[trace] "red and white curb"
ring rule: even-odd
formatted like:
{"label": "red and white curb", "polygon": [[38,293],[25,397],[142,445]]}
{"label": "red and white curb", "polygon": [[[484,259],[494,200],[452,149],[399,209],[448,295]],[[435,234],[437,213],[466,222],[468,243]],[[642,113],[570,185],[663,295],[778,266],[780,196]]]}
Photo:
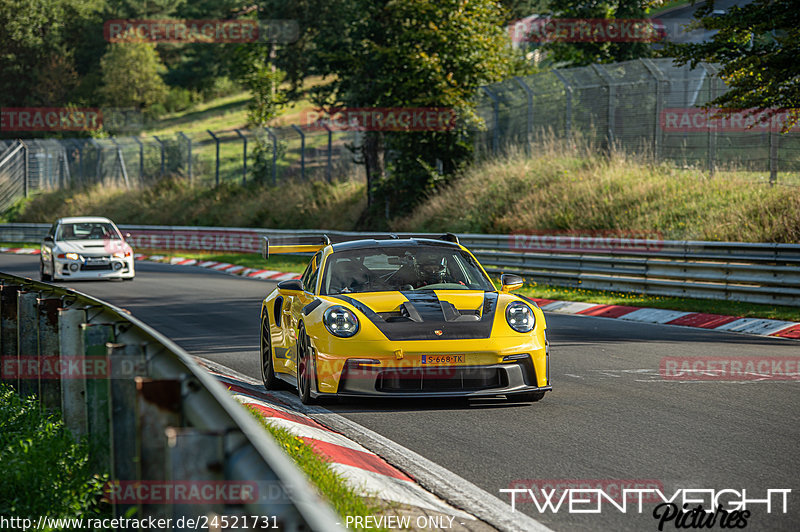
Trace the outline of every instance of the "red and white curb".
{"label": "red and white curb", "polygon": [[539,304],[542,311],[626,320],[638,322],[682,326],[793,339],[800,339],[800,323],[780,320],[740,317],[705,313],[678,311],[673,310],[580,302],[574,302],[535,298],[527,298]]}
{"label": "red and white curb", "polygon": [[355,489],[365,496],[376,497],[386,501],[418,507],[452,516],[461,520],[476,520],[472,515],[455,508],[421,487],[410,477],[361,445],[293,409],[276,404],[276,397],[266,394],[238,378],[223,374],[203,364],[206,370],[214,374],[238,401],[257,410],[266,421],[273,425],[283,428],[302,439]]}
{"label": "red and white curb", "polygon": [[171,257],[159,255],[153,255],[149,256],[141,254],[134,254],[135,260],[140,261],[145,260],[159,262],[166,262],[172,265],[185,266],[194,266],[222,272],[233,275],[257,279],[275,281],[279,281],[291,279],[299,279],[302,275],[294,273],[290,273],[264,269],[248,268],[244,266],[221,262],[213,261],[206,261],[181,257]]}
{"label": "red and white curb", "polygon": [[29,255],[36,255],[40,254],[40,248],[18,248],[0,247],[0,253],[24,254]]}

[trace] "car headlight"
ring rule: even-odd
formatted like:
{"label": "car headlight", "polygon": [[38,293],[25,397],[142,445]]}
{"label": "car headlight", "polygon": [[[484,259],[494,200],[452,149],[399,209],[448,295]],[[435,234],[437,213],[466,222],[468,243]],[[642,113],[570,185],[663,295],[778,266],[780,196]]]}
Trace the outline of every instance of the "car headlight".
{"label": "car headlight", "polygon": [[517,332],[524,333],[530,332],[535,327],[535,317],[531,308],[526,304],[520,301],[514,301],[507,306],[506,313],[506,318],[509,326]]}
{"label": "car headlight", "polygon": [[359,323],[357,317],[345,307],[339,305],[335,305],[327,309],[323,316],[323,321],[329,332],[338,337],[346,338],[351,337],[357,333],[359,328]]}
{"label": "car headlight", "polygon": [[59,254],[57,258],[61,258],[71,260],[80,260],[80,256],[76,253],[68,253],[64,254]]}
{"label": "car headlight", "polygon": [[126,258],[130,256],[131,255],[131,251],[118,251],[113,253],[113,257],[116,258]]}

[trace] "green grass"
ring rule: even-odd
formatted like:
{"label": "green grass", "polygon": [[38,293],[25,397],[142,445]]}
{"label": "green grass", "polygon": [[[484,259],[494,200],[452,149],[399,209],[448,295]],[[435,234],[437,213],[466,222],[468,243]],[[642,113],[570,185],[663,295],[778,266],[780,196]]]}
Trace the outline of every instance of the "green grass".
{"label": "green grass", "polygon": [[2,467],[2,479],[0,483],[0,517],[24,517],[36,519],[41,515],[57,518],[110,517],[110,506],[101,502],[103,488],[108,479],[107,473],[97,474],[90,469],[90,446],[86,439],[77,440],[65,427],[59,414],[42,413],[37,399],[33,397],[23,399],[9,386],[0,383],[0,463]]}
{"label": "green grass", "polygon": [[521,295],[537,298],[615,305],[656,308],[736,316],[752,318],[762,318],[800,322],[800,308],[796,307],[766,305],[732,301],[684,298],[661,296],[651,296],[633,293],[583,289],[531,284],[527,284],[515,292]]}
{"label": "green grass", "polygon": [[[329,502],[340,516],[371,516],[381,513],[385,508],[376,504],[377,500],[361,495],[348,484],[342,475],[332,469],[331,465],[323,459],[304,441],[287,430],[270,424],[255,408],[248,407],[251,412],[274,438],[281,447],[294,461],[318,489],[320,495]],[[384,529],[370,528],[369,530],[386,530]]]}

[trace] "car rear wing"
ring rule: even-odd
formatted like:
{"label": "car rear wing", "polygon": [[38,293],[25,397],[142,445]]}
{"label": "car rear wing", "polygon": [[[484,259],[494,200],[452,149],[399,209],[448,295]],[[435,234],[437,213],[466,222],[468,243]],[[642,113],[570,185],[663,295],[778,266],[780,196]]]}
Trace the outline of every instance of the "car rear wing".
{"label": "car rear wing", "polygon": [[270,241],[269,237],[263,237],[261,249],[262,256],[266,261],[271,254],[310,253],[316,252],[330,244],[330,239],[325,235],[320,236],[304,236],[288,238],[275,238]]}

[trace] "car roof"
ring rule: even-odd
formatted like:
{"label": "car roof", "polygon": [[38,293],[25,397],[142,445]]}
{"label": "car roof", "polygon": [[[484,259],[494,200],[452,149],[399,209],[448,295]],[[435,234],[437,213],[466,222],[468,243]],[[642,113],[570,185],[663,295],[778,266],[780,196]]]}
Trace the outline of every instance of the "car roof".
{"label": "car roof", "polygon": [[410,238],[408,239],[384,239],[380,240],[372,239],[365,239],[332,244],[332,248],[333,252],[361,249],[376,248],[391,248],[414,247],[422,246],[427,247],[443,247],[451,249],[462,249],[459,245],[453,242],[441,240],[422,238]]}
{"label": "car roof", "polygon": [[103,217],[94,217],[89,216],[85,217],[68,217],[60,218],[56,223],[85,223],[98,222],[113,223],[110,219]]}

